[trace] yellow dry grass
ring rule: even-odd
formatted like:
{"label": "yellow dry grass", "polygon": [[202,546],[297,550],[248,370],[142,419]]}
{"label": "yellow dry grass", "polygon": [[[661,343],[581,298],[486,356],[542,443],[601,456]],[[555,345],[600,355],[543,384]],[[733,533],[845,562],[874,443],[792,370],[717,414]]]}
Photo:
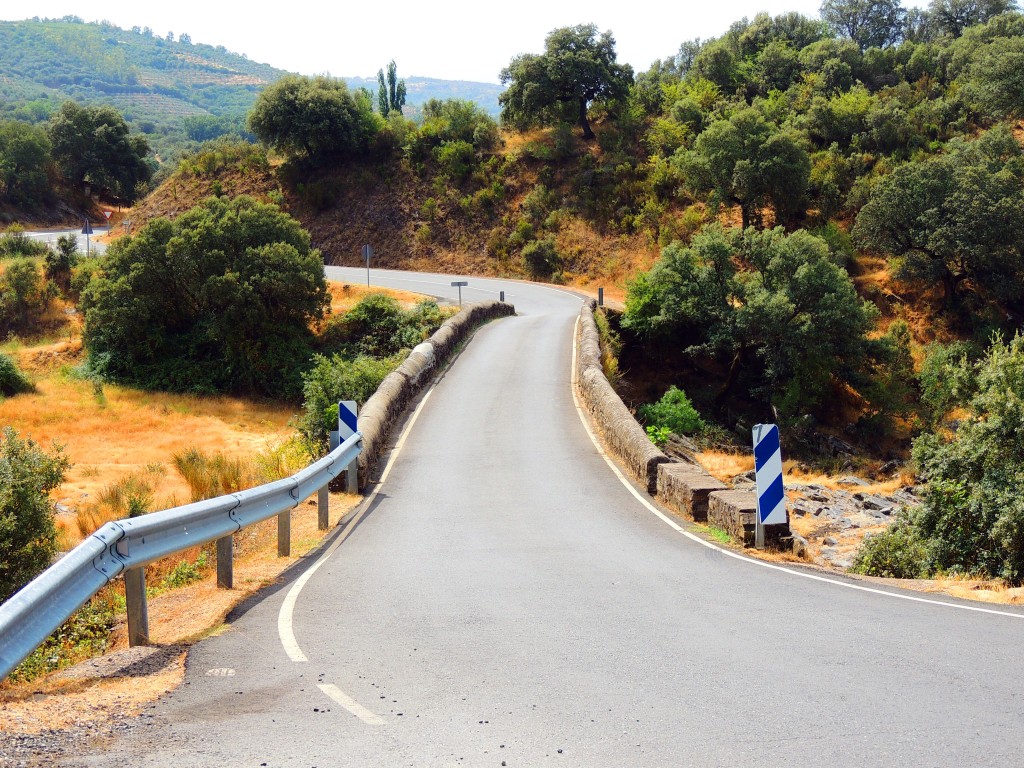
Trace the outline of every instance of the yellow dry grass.
{"label": "yellow dry grass", "polygon": [[330,314],[340,314],[352,309],[359,301],[368,296],[383,293],[393,297],[405,308],[410,308],[426,298],[424,295],[405,291],[385,289],[350,283],[328,281],[327,286],[331,297]]}
{"label": "yellow dry grass", "polygon": [[[284,571],[310,555],[327,535],[361,500],[360,495],[330,494],[330,527],[328,532],[317,531],[317,509],[314,501],[300,505],[292,514],[292,556],[280,559],[276,554],[276,517],[236,534],[235,587],[231,590],[217,589],[213,571],[201,581],[183,588],[166,592],[149,600],[150,640],[157,646],[185,646],[219,630],[233,608],[248,596],[277,580]],[[0,732],[12,734],[34,734],[46,729],[91,727],[107,722],[113,714],[132,716],[140,712],[143,706],[176,687],[184,676],[184,656],[183,652],[163,669],[147,676],[77,677],[73,679],[57,674],[47,679],[5,686],[0,691]],[[147,568],[148,584],[157,584],[160,576],[182,559],[195,559],[194,551],[162,561]],[[111,652],[127,648],[126,629],[122,621],[113,634]]]}
{"label": "yellow dry grass", "polygon": [[699,463],[713,476],[723,482],[727,482],[732,478],[754,468],[754,457],[748,453],[733,453],[709,450],[700,452],[697,456]]}

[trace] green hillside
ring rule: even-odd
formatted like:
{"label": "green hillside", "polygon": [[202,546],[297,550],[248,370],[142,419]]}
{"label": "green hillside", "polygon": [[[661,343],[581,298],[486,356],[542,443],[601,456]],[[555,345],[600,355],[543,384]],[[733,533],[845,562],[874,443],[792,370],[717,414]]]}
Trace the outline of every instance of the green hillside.
{"label": "green hillside", "polygon": [[[193,44],[187,35],[160,37],[147,28],[122,29],[109,23],[86,23],[76,16],[55,20],[0,21],[0,118],[13,118],[35,123],[46,121],[65,99],[81,102],[111,105],[121,112],[134,130],[143,132],[160,160],[169,160],[195,144],[228,133],[243,133],[245,117],[262,88],[287,72],[255,61],[217,45]],[[409,95],[407,113],[416,115],[418,105],[432,98],[464,98],[477,101],[483,109],[497,115],[498,85],[410,77],[406,79]],[[376,89],[376,80],[348,78],[349,86]]]}

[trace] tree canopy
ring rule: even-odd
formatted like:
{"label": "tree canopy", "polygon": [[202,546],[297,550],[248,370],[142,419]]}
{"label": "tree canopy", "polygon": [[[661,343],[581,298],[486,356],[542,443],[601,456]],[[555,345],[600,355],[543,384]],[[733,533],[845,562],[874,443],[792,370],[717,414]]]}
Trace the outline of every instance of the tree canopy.
{"label": "tree canopy", "polygon": [[78,188],[87,183],[98,191],[106,191],[115,197],[128,203],[134,202],[140,191],[140,185],[148,182],[153,170],[146,160],[150,150],[144,136],[131,135],[128,124],[117,110],[103,106],[82,106],[69,101],[64,103],[51,119],[49,133],[53,157],[65,179]]}
{"label": "tree canopy", "polygon": [[102,376],[151,388],[185,391],[250,393],[295,398],[301,390],[301,374],[311,355],[312,334],[310,324],[322,319],[328,300],[320,252],[311,249],[309,236],[296,221],[276,207],[242,196],[233,199],[211,198],[172,221],[155,218],[133,236],[115,242],[100,263],[100,269],[83,291],[81,303],[85,314],[84,340],[89,353],[89,365]]}
{"label": "tree canopy", "polygon": [[500,74],[500,81],[508,88],[499,98],[502,108],[502,119],[509,124],[520,128],[532,125],[549,125],[565,121],[577,122],[586,139],[594,136],[588,116],[589,107],[596,102],[609,103],[626,96],[633,79],[632,67],[616,62],[615,42],[610,31],[599,34],[596,25],[587,24],[555,29],[546,37],[544,54],[520,54]]}
{"label": "tree canopy", "polygon": [[300,156],[315,164],[367,150],[382,127],[382,118],[374,112],[370,94],[361,90],[353,94],[343,81],[324,76],[308,77],[290,75],[281,78],[262,92],[248,118],[249,128],[263,144],[292,157]]}

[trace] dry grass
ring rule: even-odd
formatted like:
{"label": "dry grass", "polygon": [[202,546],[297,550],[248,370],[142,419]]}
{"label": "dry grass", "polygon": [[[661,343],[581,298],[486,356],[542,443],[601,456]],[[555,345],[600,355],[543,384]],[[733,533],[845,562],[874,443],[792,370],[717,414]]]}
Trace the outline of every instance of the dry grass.
{"label": "dry grass", "polygon": [[[149,601],[150,638],[154,645],[167,646],[186,645],[219,631],[231,609],[254,592],[276,581],[283,571],[309,555],[328,533],[317,530],[317,505],[311,500],[292,512],[292,557],[280,558],[276,556],[276,517],[236,533],[235,588],[230,590],[217,589],[213,572],[205,578],[189,586],[160,594]],[[120,676],[109,679],[92,676],[70,678],[59,673],[46,679],[13,685],[5,684],[0,690],[0,732],[32,734],[51,728],[88,727],[104,723],[114,714],[136,715],[144,706],[178,685],[182,681],[184,653],[175,662],[147,677]],[[156,585],[181,560],[194,559],[198,549],[147,566],[147,584]],[[362,499],[356,495],[330,494],[330,520],[332,528]],[[127,649],[126,628],[122,617],[113,634],[110,652]]]}
{"label": "dry grass", "polygon": [[720,451],[702,451],[696,456],[699,463],[713,476],[723,482],[727,482],[737,475],[754,469],[754,459],[751,453],[732,453]]}
{"label": "dry grass", "polygon": [[327,286],[331,297],[330,314],[341,314],[353,308],[359,301],[368,296],[381,293],[385,293],[394,298],[406,309],[411,308],[426,298],[424,295],[405,291],[385,289],[357,284],[328,281]]}

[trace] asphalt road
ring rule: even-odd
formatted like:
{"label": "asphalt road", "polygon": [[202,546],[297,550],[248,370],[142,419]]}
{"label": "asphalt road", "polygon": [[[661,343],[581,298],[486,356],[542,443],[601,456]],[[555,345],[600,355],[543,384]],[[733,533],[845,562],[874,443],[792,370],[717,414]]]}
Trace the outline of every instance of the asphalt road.
{"label": "asphalt road", "polygon": [[75,234],[77,238],[80,252],[84,255],[88,249],[91,255],[101,254],[106,251],[107,245],[96,240],[97,236],[108,234],[108,227],[96,225],[94,229],[93,235],[88,237],[81,233],[81,227],[74,229],[63,228],[44,230],[25,231],[25,235],[35,240],[40,240],[54,246],[60,236],[68,234]]}
{"label": "asphalt road", "polygon": [[[463,298],[476,301],[504,288],[519,314],[484,327],[429,395],[366,515],[299,588],[301,570],[251,603],[226,632],[193,647],[184,684],[123,738],[67,765],[211,766],[1007,766],[1024,764],[1024,696],[1021,692],[1024,622],[1019,611],[979,613],[953,601],[914,601],[757,565],[696,543],[652,512],[614,475],[585,430],[570,391],[571,334],[581,300],[557,289],[471,278]],[[451,297],[450,277],[375,272],[373,282]],[[331,270],[331,276],[361,283],[365,270]],[[286,650],[278,624],[286,624],[295,642]],[[282,620],[281,605],[293,601],[292,621]]]}

